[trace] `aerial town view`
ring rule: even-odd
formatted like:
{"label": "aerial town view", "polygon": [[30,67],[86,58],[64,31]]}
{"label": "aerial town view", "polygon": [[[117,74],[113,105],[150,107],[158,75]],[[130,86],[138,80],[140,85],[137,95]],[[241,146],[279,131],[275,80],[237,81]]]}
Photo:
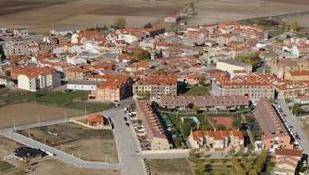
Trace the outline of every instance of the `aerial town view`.
{"label": "aerial town view", "polygon": [[309,175],[309,0],[35,0],[0,0],[0,175]]}

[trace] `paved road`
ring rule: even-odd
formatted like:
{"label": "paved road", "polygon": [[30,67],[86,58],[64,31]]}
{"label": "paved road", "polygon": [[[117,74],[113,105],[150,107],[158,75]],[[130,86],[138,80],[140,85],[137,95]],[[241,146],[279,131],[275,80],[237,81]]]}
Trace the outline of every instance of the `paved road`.
{"label": "paved road", "polygon": [[304,153],[309,154],[309,142],[306,135],[303,130],[302,128],[303,126],[302,122],[293,115],[289,109],[287,104],[286,103],[284,99],[283,99],[276,100],[280,106],[280,107],[285,114],[286,116],[286,121],[288,125],[289,126],[293,126],[294,131],[296,131],[301,139],[299,140],[298,141],[303,149],[304,149]]}
{"label": "paved road", "polygon": [[62,161],[66,163],[71,165],[85,168],[98,169],[113,169],[118,170],[121,168],[120,164],[114,164],[102,162],[98,162],[86,161],[78,158],[53,147],[46,145],[27,137],[22,135],[15,132],[14,133],[12,129],[5,129],[0,131],[0,134],[9,139],[13,140],[26,146],[34,148],[44,150],[42,151],[47,151],[54,154],[56,156],[53,156],[54,158]]}
{"label": "paved road", "polygon": [[124,106],[124,104],[121,104],[119,108],[115,108],[110,110],[104,111],[103,114],[111,118],[114,125],[114,132],[119,158],[123,166],[122,167],[122,175],[142,175],[146,174],[146,171],[144,161],[140,153],[140,149],[137,142],[136,137],[132,131],[131,127],[126,126],[124,118],[128,115],[123,112]]}

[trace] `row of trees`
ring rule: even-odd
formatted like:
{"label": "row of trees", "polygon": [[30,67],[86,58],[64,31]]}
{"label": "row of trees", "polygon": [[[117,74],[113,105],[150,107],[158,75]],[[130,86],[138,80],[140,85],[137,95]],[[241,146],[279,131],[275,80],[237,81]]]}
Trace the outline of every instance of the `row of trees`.
{"label": "row of trees", "polygon": [[297,22],[293,22],[287,23],[289,22],[283,22],[281,26],[281,30],[284,32],[293,31],[299,31],[301,28]]}

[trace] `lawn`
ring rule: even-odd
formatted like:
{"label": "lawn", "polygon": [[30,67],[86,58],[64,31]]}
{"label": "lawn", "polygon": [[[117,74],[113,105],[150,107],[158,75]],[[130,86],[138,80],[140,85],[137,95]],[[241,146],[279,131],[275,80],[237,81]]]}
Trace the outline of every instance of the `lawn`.
{"label": "lawn", "polygon": [[187,87],[187,91],[182,95],[195,96],[206,96],[210,95],[210,88],[207,86],[200,86],[194,85],[190,85]]}
{"label": "lawn", "polygon": [[13,105],[13,104],[26,103],[34,102],[45,105],[50,105],[58,107],[75,109],[84,111],[86,108],[86,112],[90,113],[95,112],[102,111],[112,107],[112,103],[106,103],[88,102],[87,99],[88,93],[86,92],[82,92],[78,91],[74,92],[47,92],[37,93],[22,91],[9,91],[3,88],[0,92],[0,106]]}

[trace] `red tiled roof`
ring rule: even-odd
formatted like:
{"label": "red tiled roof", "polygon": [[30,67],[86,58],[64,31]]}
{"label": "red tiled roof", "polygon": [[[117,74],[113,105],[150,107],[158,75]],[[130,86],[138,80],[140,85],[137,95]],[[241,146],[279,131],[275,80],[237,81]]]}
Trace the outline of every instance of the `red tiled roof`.
{"label": "red tiled roof", "polygon": [[301,157],[303,153],[303,150],[295,149],[276,149],[275,152],[276,155],[289,156]]}

